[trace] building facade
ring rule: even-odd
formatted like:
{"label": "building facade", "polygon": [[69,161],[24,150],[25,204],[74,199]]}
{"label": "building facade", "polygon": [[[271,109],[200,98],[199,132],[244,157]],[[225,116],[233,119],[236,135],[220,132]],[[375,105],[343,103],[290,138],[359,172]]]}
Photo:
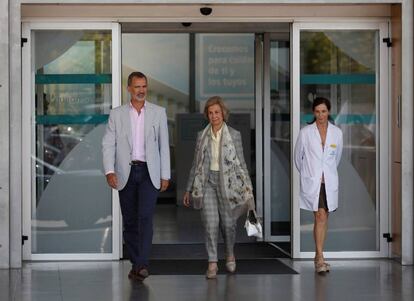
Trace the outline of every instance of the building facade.
{"label": "building facade", "polygon": [[[0,133],[3,143],[0,149],[0,267],[20,267],[24,260],[111,260],[122,258],[122,232],[117,194],[106,186],[101,165],[100,143],[110,108],[127,103],[126,78],[131,71],[140,70],[149,77],[149,100],[167,108],[172,166],[172,187],[160,197],[162,203],[180,202],[192,156],[196,133],[205,123],[201,114],[205,100],[212,95],[222,95],[231,110],[230,124],[241,131],[246,160],[254,183],[258,213],[263,219],[265,241],[276,244],[293,258],[312,258],[312,216],[298,209],[299,178],[291,160],[294,145],[300,129],[311,117],[311,103],[316,96],[324,96],[332,101],[331,115],[344,134],[344,152],[340,167],[340,209],[330,216],[329,238],[326,244],[327,258],[396,258],[403,264],[413,264],[413,72],[413,4],[411,0],[333,1],[282,0],[254,1],[100,1],[0,0],[1,11],[0,74]],[[179,213],[171,227],[179,227]],[[175,243],[189,242],[178,235]],[[166,241],[161,235],[155,238],[160,244]]]}

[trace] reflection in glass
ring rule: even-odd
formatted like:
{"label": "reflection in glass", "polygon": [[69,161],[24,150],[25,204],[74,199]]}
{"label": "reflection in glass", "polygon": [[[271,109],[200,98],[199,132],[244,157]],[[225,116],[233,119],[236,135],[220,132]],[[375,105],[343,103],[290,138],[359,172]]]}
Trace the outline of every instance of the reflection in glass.
{"label": "reflection in glass", "polygon": [[101,140],[103,135],[108,114],[112,103],[111,85],[111,31],[53,30],[37,30],[34,35],[35,81],[35,152],[33,156],[36,179],[36,201],[32,203],[32,253],[112,253],[112,197],[102,172]]}
{"label": "reflection in glass", "polygon": [[254,105],[255,85],[254,41],[255,37],[254,34],[196,34],[196,99],[199,103],[198,106],[203,111],[205,101],[212,96],[218,95],[222,97],[232,112],[251,114],[251,120],[254,121]]}
{"label": "reflection in glass", "polygon": [[[377,87],[378,35],[377,31],[357,31],[345,30],[343,31],[302,31],[300,35],[300,72],[301,88],[300,92],[301,120],[302,127],[312,118],[311,104],[314,98],[320,96],[330,99],[332,104],[331,114],[336,124],[342,129],[344,136],[344,147],[341,163],[339,167],[339,206],[338,211],[330,215],[327,240],[325,246],[326,251],[378,251],[378,235],[377,222],[378,216],[376,176],[377,149],[376,128],[376,95]],[[301,210],[301,251],[313,251],[313,238],[312,233],[313,213]]]}

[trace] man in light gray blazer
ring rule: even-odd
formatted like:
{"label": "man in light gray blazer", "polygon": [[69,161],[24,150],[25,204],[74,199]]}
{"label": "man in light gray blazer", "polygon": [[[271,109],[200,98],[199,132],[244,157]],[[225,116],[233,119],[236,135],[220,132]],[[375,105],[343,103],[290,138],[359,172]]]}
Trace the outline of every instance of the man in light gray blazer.
{"label": "man in light gray blazer", "polygon": [[128,88],[131,98],[129,103],[111,110],[105,134],[102,142],[103,162],[106,178],[109,186],[119,191],[120,202],[123,219],[123,236],[132,264],[132,268],[128,275],[130,279],[142,281],[148,276],[149,255],[152,243],[153,229],[153,216],[159,191],[165,191],[168,187],[170,176],[170,160],[166,109],[146,101],[147,89],[147,78],[142,72],[132,72],[128,78]]}

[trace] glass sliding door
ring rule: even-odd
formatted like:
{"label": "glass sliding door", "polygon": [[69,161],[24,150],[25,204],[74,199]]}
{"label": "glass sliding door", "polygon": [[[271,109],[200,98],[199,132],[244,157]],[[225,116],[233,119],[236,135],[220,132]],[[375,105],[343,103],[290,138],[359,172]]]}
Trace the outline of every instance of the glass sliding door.
{"label": "glass sliding door", "polygon": [[[327,238],[324,250],[333,256],[379,256],[387,251],[382,235],[387,228],[387,212],[388,193],[382,185],[387,186],[385,176],[388,168],[387,159],[381,162],[380,157],[388,152],[387,144],[388,108],[387,80],[384,80],[387,61],[380,53],[389,51],[382,44],[382,33],[378,24],[375,28],[336,28],[303,28],[296,30],[297,53],[297,78],[295,100],[297,119],[301,129],[312,119],[312,102],[315,97],[324,97],[330,99],[332,105],[331,114],[336,124],[343,131],[344,147],[341,162],[339,166],[339,209],[330,214]],[[300,252],[306,257],[314,252],[313,227],[313,213],[301,209],[296,220],[299,238]],[[300,128],[295,123],[295,135]],[[296,203],[296,210],[300,205]]]}
{"label": "glass sliding door", "polygon": [[30,36],[30,43],[26,47],[31,48],[31,97],[24,98],[25,104],[30,110],[25,111],[32,121],[30,125],[31,142],[26,144],[30,152],[31,195],[30,206],[25,207],[30,213],[30,239],[31,259],[67,259],[113,258],[117,246],[118,228],[117,204],[114,208],[112,193],[106,182],[102,169],[102,158],[101,143],[110,109],[118,95],[113,88],[114,77],[118,76],[112,61],[118,61],[114,52],[113,29],[109,27],[96,29],[66,28],[59,29],[33,28],[25,30]]}
{"label": "glass sliding door", "polygon": [[290,70],[290,40],[289,27],[286,27],[286,32],[282,33],[265,34],[264,39],[264,49],[265,87],[264,132],[265,142],[264,146],[265,162],[264,167],[265,173],[265,216],[266,240],[277,242],[276,244],[290,254],[291,220],[291,123]]}

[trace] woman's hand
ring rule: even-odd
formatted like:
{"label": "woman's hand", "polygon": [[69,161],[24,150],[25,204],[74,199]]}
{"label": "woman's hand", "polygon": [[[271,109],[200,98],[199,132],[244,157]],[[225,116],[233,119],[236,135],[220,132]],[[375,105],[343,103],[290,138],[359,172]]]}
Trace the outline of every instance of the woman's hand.
{"label": "woman's hand", "polygon": [[185,192],[183,199],[183,202],[184,206],[189,207],[190,205],[190,192]]}

